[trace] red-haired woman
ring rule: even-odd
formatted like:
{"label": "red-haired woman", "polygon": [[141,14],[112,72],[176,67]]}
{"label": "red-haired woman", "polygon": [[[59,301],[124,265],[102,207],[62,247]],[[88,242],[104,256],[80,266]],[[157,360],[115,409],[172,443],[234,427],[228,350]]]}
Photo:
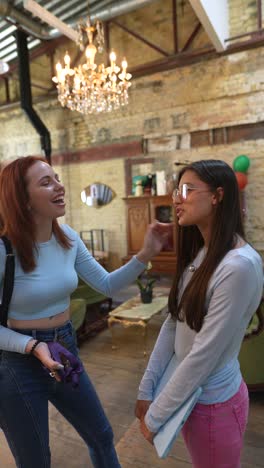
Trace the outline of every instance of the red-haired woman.
{"label": "red-haired woman", "polygon": [[[87,444],[94,467],[115,468],[120,466],[114,448],[112,430],[91,382],[85,371],[81,374],[78,388],[60,381],[59,372],[62,364],[52,359],[47,342],[62,340],[68,351],[78,356],[69,311],[70,295],[77,286],[78,276],[102,293],[108,296],[133,281],[144,270],[149,259],[160,251],[166,234],[158,223],[149,228],[142,250],[126,265],[110,273],[100,266],[91,255],[75,231],[66,225],[59,225],[56,219],[65,214],[64,187],[52,167],[41,158],[29,156],[15,160],[3,169],[0,176],[0,233],[10,239],[15,255],[15,273],[14,288],[8,314],[8,327],[0,326],[0,348],[2,352],[0,370],[0,423],[18,466],[25,468],[50,468],[50,456],[48,426],[48,400],[52,403],[75,428]],[[0,282],[2,285],[5,266],[5,249],[1,239],[0,244]],[[50,370],[50,376],[43,368]]]}
{"label": "red-haired woman", "polygon": [[[202,387],[202,393],[198,402],[183,428],[183,435],[195,468],[239,468],[241,451],[248,413],[248,393],[239,368],[238,355],[246,328],[262,297],[263,285],[263,270],[261,257],[245,240],[241,217],[238,187],[234,172],[223,160],[201,160],[193,163],[182,169],[179,175],[179,185],[172,195],[178,219],[176,274],[169,298],[169,315],[162,327],[139,389],[136,414],[141,421],[141,431],[151,443],[156,432],[198,387]],[[179,365],[157,398],[152,402],[155,388],[174,352]]]}

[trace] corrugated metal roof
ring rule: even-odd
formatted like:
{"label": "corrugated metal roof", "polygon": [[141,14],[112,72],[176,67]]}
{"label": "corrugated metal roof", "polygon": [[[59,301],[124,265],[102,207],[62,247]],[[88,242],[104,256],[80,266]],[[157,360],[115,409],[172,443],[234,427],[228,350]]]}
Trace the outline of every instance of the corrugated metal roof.
{"label": "corrugated metal roof", "polygon": [[[89,0],[89,8],[87,0],[43,0],[36,2],[64,22],[72,26],[74,26],[79,19],[87,17],[88,11],[92,16],[98,14],[107,8],[118,7],[130,2],[127,0]],[[43,26],[47,30],[48,26],[38,18],[33,16],[29,11],[24,8],[23,4],[23,0],[6,1],[0,0],[0,8],[7,5],[10,5],[11,11],[8,17],[0,17],[0,60],[9,62],[15,59],[17,55],[16,46],[16,41],[14,35],[17,27],[14,23],[14,17],[12,20],[12,8],[16,12],[23,14],[37,25]],[[34,37],[30,35],[28,39],[28,46],[30,50],[41,43],[41,39]],[[138,7],[141,7],[144,2],[143,0],[138,0]],[[54,32],[54,38],[56,34],[55,30],[50,29],[51,37]],[[136,5],[136,1],[133,3]]]}

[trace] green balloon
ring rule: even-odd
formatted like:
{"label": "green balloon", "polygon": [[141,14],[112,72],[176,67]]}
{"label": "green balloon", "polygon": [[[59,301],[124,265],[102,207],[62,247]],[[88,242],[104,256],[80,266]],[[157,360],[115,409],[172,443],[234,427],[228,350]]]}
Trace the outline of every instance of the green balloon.
{"label": "green balloon", "polygon": [[246,173],[250,165],[250,159],[245,155],[240,155],[236,157],[233,163],[233,167],[234,171],[239,172]]}

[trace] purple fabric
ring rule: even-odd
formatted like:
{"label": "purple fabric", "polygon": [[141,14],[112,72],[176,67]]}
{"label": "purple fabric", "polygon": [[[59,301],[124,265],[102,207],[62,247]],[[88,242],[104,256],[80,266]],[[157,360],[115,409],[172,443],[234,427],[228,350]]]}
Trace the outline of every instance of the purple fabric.
{"label": "purple fabric", "polygon": [[[63,346],[60,343],[51,341],[46,343],[48,346],[53,360],[58,362],[64,366],[64,369],[60,369],[56,370],[60,376],[62,382],[67,383],[71,383],[73,387],[77,387],[79,383],[79,378],[84,369],[81,361]],[[46,372],[50,373],[51,371],[45,367],[44,368]]]}

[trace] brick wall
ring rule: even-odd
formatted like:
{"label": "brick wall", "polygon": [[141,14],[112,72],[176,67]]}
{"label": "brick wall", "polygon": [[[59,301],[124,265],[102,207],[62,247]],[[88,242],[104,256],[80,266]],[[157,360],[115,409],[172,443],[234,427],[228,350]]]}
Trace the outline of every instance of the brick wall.
{"label": "brick wall", "polygon": [[[229,15],[230,33],[230,37],[246,33],[257,29],[257,1],[247,0],[229,0]],[[262,12],[264,5],[264,1],[262,0]]]}

